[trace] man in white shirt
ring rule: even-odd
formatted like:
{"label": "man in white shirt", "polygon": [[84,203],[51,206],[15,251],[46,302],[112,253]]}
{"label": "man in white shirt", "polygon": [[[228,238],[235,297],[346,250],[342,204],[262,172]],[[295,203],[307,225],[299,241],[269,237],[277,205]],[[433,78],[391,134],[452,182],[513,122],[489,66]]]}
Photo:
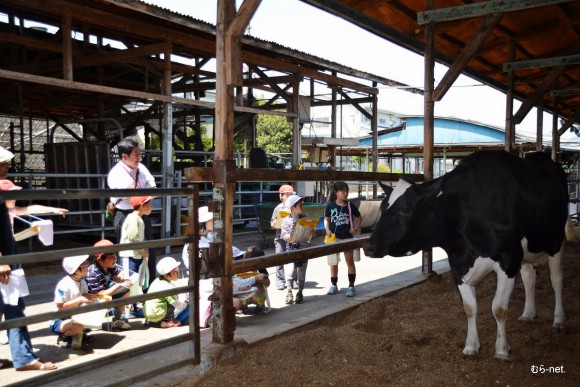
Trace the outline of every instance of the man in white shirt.
{"label": "man in white shirt", "polygon": [[[155,179],[149,171],[141,162],[141,153],[138,142],[129,138],[125,138],[117,144],[120,160],[108,173],[107,182],[109,188],[114,189],[149,188],[156,187]],[[115,232],[118,244],[121,238],[121,229],[126,216],[134,211],[127,197],[111,197],[110,200],[116,207],[114,222]],[[147,215],[142,217],[145,224],[145,239],[149,240],[153,239],[151,221]],[[155,273],[156,261],[154,249],[150,249],[148,265],[150,273]]]}

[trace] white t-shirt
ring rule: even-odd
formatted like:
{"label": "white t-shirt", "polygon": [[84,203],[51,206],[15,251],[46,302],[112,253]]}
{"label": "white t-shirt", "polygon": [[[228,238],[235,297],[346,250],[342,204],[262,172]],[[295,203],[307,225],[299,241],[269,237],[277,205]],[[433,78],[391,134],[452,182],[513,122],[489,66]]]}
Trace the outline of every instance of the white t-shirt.
{"label": "white t-shirt", "polygon": [[79,282],[74,281],[71,277],[67,275],[58,282],[55,288],[54,295],[54,304],[62,304],[66,302],[76,298],[83,294],[88,293],[88,287],[86,282],[83,277]]}
{"label": "white t-shirt", "polygon": [[[110,189],[116,189],[152,188],[156,187],[155,180],[153,176],[145,166],[140,163],[136,169],[132,169],[122,161],[119,161],[109,172],[107,178],[107,183]],[[110,197],[111,203],[115,203],[116,208],[123,210],[132,210],[133,208],[127,198]],[[136,180],[136,174],[138,168],[139,173]]]}

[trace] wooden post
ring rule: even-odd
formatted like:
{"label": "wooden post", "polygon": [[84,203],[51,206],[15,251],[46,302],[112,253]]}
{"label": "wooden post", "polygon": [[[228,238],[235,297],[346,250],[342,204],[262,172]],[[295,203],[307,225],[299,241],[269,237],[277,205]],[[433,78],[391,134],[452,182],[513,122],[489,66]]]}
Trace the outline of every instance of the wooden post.
{"label": "wooden post", "polygon": [[559,103],[558,97],[554,97],[554,108],[552,114],[553,114],[552,127],[552,142],[551,157],[553,161],[557,162],[558,160],[559,141],[558,128],[558,101]]}
{"label": "wooden post", "polygon": [[[379,157],[378,148],[378,95],[373,93],[372,98],[372,107],[371,105],[372,112],[371,123],[372,137],[373,141],[372,142],[373,168],[373,172],[378,172],[378,155]],[[378,195],[377,189],[377,185],[373,185],[373,191],[372,196],[376,199]],[[373,82],[373,87],[377,87],[377,82]],[[366,199],[368,200],[368,196]]]}
{"label": "wooden post", "polygon": [[[425,27],[425,43],[424,84],[424,147],[423,151],[425,180],[429,180],[433,179],[433,159],[434,137],[434,103],[433,99],[434,83],[435,45],[434,36],[435,38],[434,29],[435,27],[433,23],[428,23]],[[433,274],[432,265],[432,249],[423,250],[422,259],[422,272],[425,276]],[[434,0],[426,0],[426,9],[430,10],[434,8]]]}
{"label": "wooden post", "polygon": [[299,121],[299,87],[300,81],[297,76],[292,83],[292,89],[291,102],[289,107],[295,115],[292,119],[293,135],[293,145],[292,164],[292,168],[298,169],[302,163],[301,152],[301,131]]}
{"label": "wooden post", "polygon": [[[507,76],[506,108],[505,140],[504,149],[508,152],[512,152],[515,147],[515,128],[513,114],[514,85],[514,70],[510,69]],[[509,61],[513,60],[515,51],[514,44],[511,42],[509,50]]]}
{"label": "wooden post", "polygon": [[537,107],[537,124],[536,143],[536,147],[535,147],[538,152],[542,151],[543,133],[543,116],[544,110],[543,99]]}
{"label": "wooden post", "polygon": [[[172,103],[168,101],[163,101],[162,150],[163,159],[162,178],[163,187],[173,187],[174,177],[173,146],[172,107]],[[172,77],[171,58],[172,44],[166,42],[164,50],[164,67],[163,94],[167,96],[172,96],[172,85],[171,81]],[[165,225],[161,231],[164,238],[170,237],[171,223],[171,197],[164,196],[162,201],[163,205],[163,216]],[[167,247],[165,253],[169,253],[169,247]]]}
{"label": "wooden post", "polygon": [[233,290],[232,286],[233,266],[232,246],[233,242],[233,204],[235,189],[235,182],[227,182],[227,171],[235,169],[233,140],[234,136],[234,87],[242,86],[241,38],[261,0],[246,0],[241,4],[237,16],[235,0],[217,0],[216,35],[216,91],[215,114],[215,146],[213,172],[214,179],[213,192],[213,204],[215,240],[210,250],[219,254],[210,254],[210,260],[220,260],[216,267],[223,267],[223,276],[214,279],[214,300],[212,304],[213,310],[212,341],[223,344],[233,341],[235,326],[235,311],[233,305]]}
{"label": "wooden post", "polygon": [[63,79],[70,81],[74,80],[73,79],[72,51],[72,42],[71,31],[72,25],[71,16],[69,13],[65,13],[62,17],[62,30],[63,52]]}

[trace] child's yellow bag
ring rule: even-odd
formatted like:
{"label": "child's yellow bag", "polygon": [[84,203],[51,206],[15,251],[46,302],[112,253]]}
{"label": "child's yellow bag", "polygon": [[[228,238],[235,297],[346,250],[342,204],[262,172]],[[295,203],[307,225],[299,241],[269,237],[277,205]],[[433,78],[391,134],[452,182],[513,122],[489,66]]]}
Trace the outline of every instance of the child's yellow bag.
{"label": "child's yellow bag", "polygon": [[298,244],[301,243],[309,243],[314,233],[319,221],[318,219],[302,218],[297,221],[296,225],[289,238],[288,243]]}
{"label": "child's yellow bag", "polygon": [[324,243],[328,244],[329,243],[334,243],[336,240],[336,236],[333,232],[330,236],[328,235],[325,236]]}

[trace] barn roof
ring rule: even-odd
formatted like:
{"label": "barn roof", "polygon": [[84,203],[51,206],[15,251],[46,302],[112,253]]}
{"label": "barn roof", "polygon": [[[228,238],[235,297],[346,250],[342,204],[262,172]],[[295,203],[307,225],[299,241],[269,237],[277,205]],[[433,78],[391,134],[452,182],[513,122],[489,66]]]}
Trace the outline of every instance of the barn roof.
{"label": "barn roof", "polygon": [[[480,81],[504,92],[508,91],[509,69],[513,70],[515,97],[525,102],[514,115],[516,123],[520,123],[532,107],[543,104],[545,110],[557,113],[571,122],[580,122],[580,31],[580,1],[552,0],[518,1],[505,1],[437,0],[435,10],[426,13],[427,0],[380,0],[366,1],[344,0],[301,0],[345,19],[375,34],[420,54],[425,53],[425,22],[435,21],[435,40],[436,60],[448,66],[459,66],[463,72]],[[483,36],[487,25],[491,28],[480,45],[475,43]],[[467,61],[464,67],[460,65],[466,57]],[[444,78],[439,86],[446,86]],[[493,19],[500,14],[499,22]]]}
{"label": "barn roof", "polygon": [[[463,145],[473,145],[482,144],[503,146],[505,138],[505,132],[501,129],[478,123],[462,120],[450,118],[435,118],[434,143],[439,146],[448,145],[452,146]],[[424,118],[420,116],[405,117],[405,123],[400,130],[379,134],[378,139],[378,143],[379,147],[399,147],[418,146],[424,144]],[[360,145],[372,146],[372,137],[369,136],[360,140]],[[524,137],[518,136],[517,142],[521,143],[529,140]]]}

